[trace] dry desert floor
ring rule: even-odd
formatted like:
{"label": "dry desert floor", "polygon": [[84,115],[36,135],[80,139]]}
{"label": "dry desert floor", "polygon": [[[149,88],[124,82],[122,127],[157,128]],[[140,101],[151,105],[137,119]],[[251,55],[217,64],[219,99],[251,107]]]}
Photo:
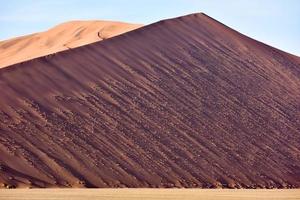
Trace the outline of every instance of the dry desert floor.
{"label": "dry desert floor", "polygon": [[296,189],[278,190],[280,189],[268,190],[239,190],[217,189],[145,189],[24,189],[4,190],[0,190],[0,200],[27,200],[31,199],[38,200],[42,199],[47,200],[83,200],[81,199],[90,200],[141,200],[139,199],[148,200],[159,200],[163,199],[182,200],[232,200],[258,200],[269,200],[273,199],[280,200],[282,199],[287,200],[293,200],[300,199],[300,190]]}

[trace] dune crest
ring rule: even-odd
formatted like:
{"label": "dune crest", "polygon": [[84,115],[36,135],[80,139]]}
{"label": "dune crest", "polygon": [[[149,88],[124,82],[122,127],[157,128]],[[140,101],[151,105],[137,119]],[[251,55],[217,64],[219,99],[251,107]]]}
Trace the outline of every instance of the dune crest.
{"label": "dune crest", "polygon": [[2,41],[0,41],[0,68],[7,67],[7,66],[50,54],[85,45],[105,39],[133,30],[142,26],[142,25],[108,21],[71,21],[59,25],[47,31]]}

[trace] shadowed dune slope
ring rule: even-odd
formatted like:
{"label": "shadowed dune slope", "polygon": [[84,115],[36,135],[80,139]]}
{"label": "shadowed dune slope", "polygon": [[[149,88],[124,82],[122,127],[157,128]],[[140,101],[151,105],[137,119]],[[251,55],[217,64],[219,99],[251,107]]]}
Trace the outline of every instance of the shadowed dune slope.
{"label": "shadowed dune slope", "polygon": [[0,70],[0,181],[3,187],[177,187],[281,188],[300,187],[300,58],[291,55],[244,36],[203,14],[195,14],[163,21],[99,42],[11,66]]}
{"label": "shadowed dune slope", "polygon": [[1,68],[35,58],[81,46],[106,39],[132,30],[141,27],[141,25],[107,21],[71,21],[59,25],[47,31],[43,32],[15,38],[3,41],[0,41],[0,68]]}

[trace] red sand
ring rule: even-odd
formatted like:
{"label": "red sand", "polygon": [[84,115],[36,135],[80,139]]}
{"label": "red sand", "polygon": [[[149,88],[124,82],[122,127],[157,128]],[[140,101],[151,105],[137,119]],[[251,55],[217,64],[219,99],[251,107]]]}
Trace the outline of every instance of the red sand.
{"label": "red sand", "polygon": [[18,64],[0,70],[0,181],[3,187],[165,187],[189,187],[212,188],[217,187],[242,188],[300,188],[300,59],[296,57],[246,37],[203,14],[194,14],[188,16],[162,21],[103,41]]}

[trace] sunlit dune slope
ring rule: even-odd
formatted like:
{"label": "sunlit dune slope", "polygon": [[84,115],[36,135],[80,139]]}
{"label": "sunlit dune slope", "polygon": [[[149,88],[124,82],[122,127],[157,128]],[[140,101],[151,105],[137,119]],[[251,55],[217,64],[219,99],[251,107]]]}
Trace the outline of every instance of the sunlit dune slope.
{"label": "sunlit dune slope", "polygon": [[61,24],[47,31],[3,41],[0,41],[0,68],[4,67],[42,56],[77,47],[81,46],[106,39],[132,30],[141,27],[141,25],[124,23],[120,22],[102,21],[71,21],[66,23]]}

